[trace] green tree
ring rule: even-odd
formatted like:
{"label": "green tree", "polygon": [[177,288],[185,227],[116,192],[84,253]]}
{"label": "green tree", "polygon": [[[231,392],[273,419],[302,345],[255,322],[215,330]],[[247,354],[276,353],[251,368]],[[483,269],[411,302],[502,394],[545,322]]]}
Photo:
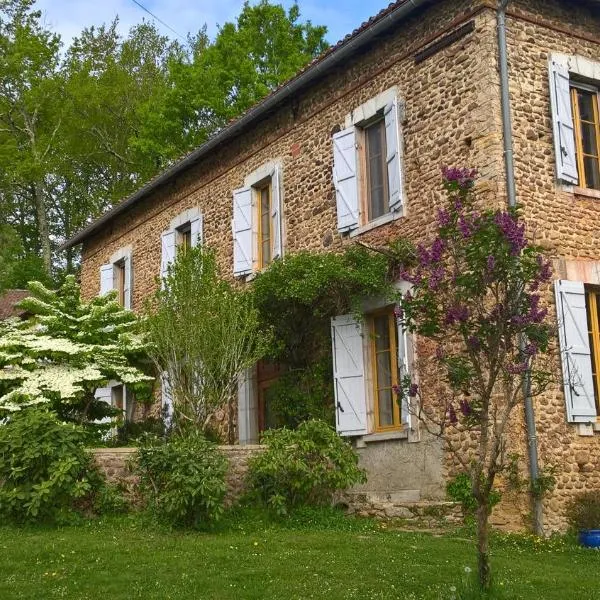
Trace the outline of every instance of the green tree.
{"label": "green tree", "polygon": [[28,407],[45,404],[63,420],[77,422],[94,428],[94,421],[114,414],[114,410],[94,396],[95,388],[106,386],[111,379],[130,387],[140,401],[150,400],[153,377],[149,374],[151,366],[147,358],[148,345],[139,329],[139,320],[131,311],[123,309],[116,301],[114,293],[94,298],[90,303],[83,303],[80,298],[79,288],[73,276],[68,276],[58,291],[53,291],[36,282],[29,285],[31,296],[19,304],[32,315],[25,321],[9,320],[0,323],[0,413],[11,413]]}

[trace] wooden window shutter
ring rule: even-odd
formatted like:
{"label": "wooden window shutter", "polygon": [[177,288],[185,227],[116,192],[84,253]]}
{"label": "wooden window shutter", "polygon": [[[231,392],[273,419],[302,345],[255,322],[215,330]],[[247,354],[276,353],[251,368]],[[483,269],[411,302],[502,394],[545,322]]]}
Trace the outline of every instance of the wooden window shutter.
{"label": "wooden window shutter", "polygon": [[100,267],[100,295],[104,295],[114,289],[114,268],[112,263],[110,264],[105,264]]}
{"label": "wooden window shutter", "polygon": [[[398,376],[399,385],[402,386],[403,378],[410,375],[409,348],[408,339],[408,334],[402,325],[398,321],[397,326],[398,352]],[[400,408],[402,422],[408,426],[410,426],[411,420],[411,411],[414,407],[411,406],[411,398],[404,396]]]}
{"label": "wooden window shutter", "polygon": [[132,309],[132,296],[133,274],[133,269],[132,254],[128,253],[123,259],[124,277],[124,308],[128,309]]}
{"label": "wooden window shutter", "polygon": [[555,284],[556,309],[559,329],[559,338],[567,416],[568,422],[585,422],[596,421],[596,406],[594,392],[590,346],[588,332],[585,289],[583,282],[558,280]]}
{"label": "wooden window shutter", "polygon": [[336,195],[337,217],[338,231],[343,232],[348,232],[358,227],[359,219],[359,208],[357,166],[356,133],[355,128],[351,127],[333,135],[333,179]]}
{"label": "wooden window shutter", "polygon": [[160,378],[161,380],[161,398],[162,414],[167,427],[171,426],[173,418],[173,401],[172,390],[168,374],[169,373],[163,372]]}
{"label": "wooden window shutter", "polygon": [[252,249],[253,245],[252,216],[252,191],[250,187],[238,189],[233,192],[233,219],[232,223],[233,237],[233,243],[234,275],[239,276],[251,273],[253,264],[253,256]]}
{"label": "wooden window shutter", "polygon": [[333,354],[333,369],[336,415],[336,429],[340,435],[349,436],[362,435],[367,433],[366,397],[363,346],[363,328],[361,323],[356,321],[352,315],[344,315],[333,318],[331,322]]}
{"label": "wooden window shutter", "polygon": [[553,60],[550,63],[550,89],[554,139],[557,179],[574,185],[578,185],[578,177],[574,128],[570,91],[570,80],[568,67]]}
{"label": "wooden window shutter", "polygon": [[281,194],[281,187],[280,169],[277,165],[271,174],[272,212],[272,229],[273,243],[272,258],[275,259],[282,256],[282,217]]}
{"label": "wooden window shutter", "polygon": [[399,130],[399,120],[398,103],[395,98],[394,101],[385,106],[384,112],[386,136],[386,157],[388,178],[389,196],[389,208],[391,212],[400,211],[403,205],[403,182],[401,158],[401,150]]}
{"label": "wooden window shutter", "polygon": [[169,265],[175,261],[176,251],[176,232],[173,230],[169,230],[161,233],[161,278],[165,278],[168,274]]}
{"label": "wooden window shutter", "polygon": [[201,212],[195,218],[191,219],[190,224],[190,228],[191,246],[193,247],[203,244],[203,216]]}

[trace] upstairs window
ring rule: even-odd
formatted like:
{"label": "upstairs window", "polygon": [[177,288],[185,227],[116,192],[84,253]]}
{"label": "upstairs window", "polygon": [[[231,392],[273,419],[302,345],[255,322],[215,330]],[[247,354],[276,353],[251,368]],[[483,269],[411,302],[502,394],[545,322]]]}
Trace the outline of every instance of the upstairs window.
{"label": "upstairs window", "polygon": [[103,295],[111,291],[116,290],[117,294],[117,300],[121,306],[131,310],[132,304],[132,286],[133,274],[132,255],[131,248],[123,248],[111,256],[109,263],[105,264],[100,267],[100,294]]}
{"label": "upstairs window", "polygon": [[389,186],[387,170],[385,121],[382,113],[376,122],[364,128],[364,162],[366,177],[366,206],[365,215],[368,222],[378,218],[389,212]]}
{"label": "upstairs window", "polygon": [[254,190],[258,201],[256,202],[258,213],[258,268],[262,269],[270,263],[272,258],[272,224],[271,220],[272,214],[272,206],[271,179]]}
{"label": "upstairs window", "polygon": [[598,90],[591,86],[571,83],[571,100],[573,116],[579,187],[600,190],[600,125],[598,95]]}
{"label": "upstairs window", "polygon": [[114,264],[114,287],[117,291],[117,297],[118,301],[121,306],[125,306],[125,302],[126,284],[125,262],[126,261],[122,260]]}
{"label": "upstairs window", "polygon": [[203,216],[199,208],[195,207],[184,211],[171,220],[169,229],[165,231],[161,234],[161,264],[160,268],[161,278],[165,278],[168,273],[169,267],[176,259],[178,252],[184,252],[189,248],[194,247],[203,243]]}

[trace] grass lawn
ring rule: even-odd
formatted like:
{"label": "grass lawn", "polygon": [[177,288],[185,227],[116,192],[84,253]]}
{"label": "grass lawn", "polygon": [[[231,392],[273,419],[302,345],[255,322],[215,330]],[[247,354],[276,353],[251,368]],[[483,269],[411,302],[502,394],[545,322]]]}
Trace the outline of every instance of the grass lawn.
{"label": "grass lawn", "polygon": [[[437,535],[396,531],[370,522],[333,519],[331,523],[306,520],[300,524],[284,526],[240,519],[213,533],[171,533],[136,517],[107,519],[64,528],[26,528],[0,527],[0,599],[136,599],[329,599],[449,599],[457,597],[452,586],[460,586],[465,577],[465,567],[474,567],[474,545],[464,533]],[[493,564],[497,587],[506,599],[587,600],[600,597],[596,575],[600,572],[600,552],[581,549],[563,540],[539,542],[522,538],[496,536],[493,546]]]}

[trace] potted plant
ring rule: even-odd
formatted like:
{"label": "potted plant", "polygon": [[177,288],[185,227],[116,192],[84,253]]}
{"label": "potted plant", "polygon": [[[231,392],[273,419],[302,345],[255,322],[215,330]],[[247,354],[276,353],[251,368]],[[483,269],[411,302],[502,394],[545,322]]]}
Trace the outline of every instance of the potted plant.
{"label": "potted plant", "polygon": [[583,546],[593,548],[600,548],[600,494],[591,491],[582,493],[575,498],[569,507],[568,519],[570,524],[578,533],[579,543]]}

